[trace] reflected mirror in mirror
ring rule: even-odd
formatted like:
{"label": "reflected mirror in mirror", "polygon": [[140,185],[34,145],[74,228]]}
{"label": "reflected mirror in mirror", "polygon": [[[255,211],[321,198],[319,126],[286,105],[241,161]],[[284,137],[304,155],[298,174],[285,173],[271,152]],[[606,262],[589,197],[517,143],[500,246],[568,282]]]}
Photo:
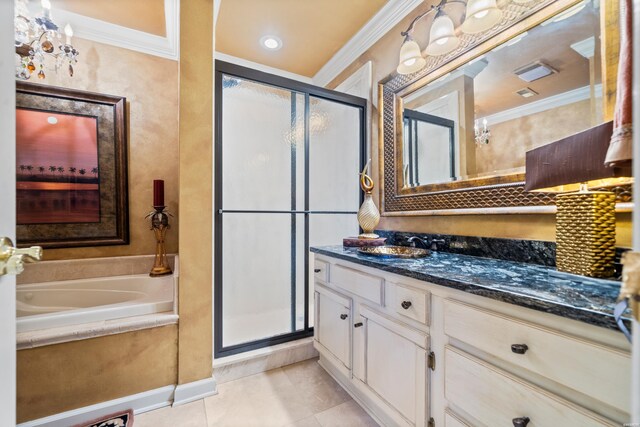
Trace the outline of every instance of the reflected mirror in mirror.
{"label": "reflected mirror in mirror", "polygon": [[603,123],[601,74],[599,0],[584,0],[489,51],[457,69],[402,97],[400,103],[402,110],[402,187],[407,188],[484,177],[524,173],[525,153],[530,150]]}

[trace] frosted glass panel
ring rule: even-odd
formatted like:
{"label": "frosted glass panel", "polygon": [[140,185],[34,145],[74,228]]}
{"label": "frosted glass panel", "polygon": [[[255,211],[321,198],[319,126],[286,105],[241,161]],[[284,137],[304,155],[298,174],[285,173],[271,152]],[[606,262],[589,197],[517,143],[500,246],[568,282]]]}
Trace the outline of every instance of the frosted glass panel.
{"label": "frosted glass panel", "polygon": [[334,210],[357,211],[359,206],[360,132],[360,110],[356,107],[316,98],[310,96],[309,141],[309,152],[310,210]]}
{"label": "frosted glass panel", "polygon": [[342,238],[352,236],[358,236],[359,232],[359,225],[355,214],[347,215],[312,215],[309,220],[310,221],[309,246],[342,245]]}
{"label": "frosted glass panel", "polygon": [[298,93],[226,75],[223,78],[222,104],[223,108],[222,131],[223,205],[225,209],[264,210],[290,210],[292,202],[292,187],[299,169],[304,167],[304,149],[292,150],[292,146],[304,147],[304,96]]}
{"label": "frosted glass panel", "polygon": [[291,323],[291,274],[292,270],[291,243],[291,216],[279,214],[225,214],[223,221],[223,346],[228,346],[292,332]]}

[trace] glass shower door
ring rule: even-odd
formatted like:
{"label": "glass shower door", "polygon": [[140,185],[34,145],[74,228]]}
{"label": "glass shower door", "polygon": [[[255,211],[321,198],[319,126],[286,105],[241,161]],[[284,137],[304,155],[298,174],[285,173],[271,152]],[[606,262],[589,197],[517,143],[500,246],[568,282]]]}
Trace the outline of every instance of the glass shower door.
{"label": "glass shower door", "polygon": [[214,330],[215,358],[311,335],[309,260],[309,244],[339,244],[344,236],[358,234],[356,215],[359,203],[358,174],[364,137],[364,111],[367,101],[345,95],[336,95],[356,104],[331,100],[332,92],[229,64],[216,62],[217,116],[216,127],[215,285]]}
{"label": "glass shower door", "polygon": [[295,256],[296,238],[299,233],[295,215],[289,212],[298,209],[296,184],[304,166],[303,155],[303,137],[298,130],[304,111],[304,94],[231,76],[224,75],[222,85],[223,124],[222,129],[222,205],[226,212],[222,225],[222,282],[224,286],[222,297],[223,322],[222,335],[224,348],[292,332],[291,314],[292,282],[295,278]]}

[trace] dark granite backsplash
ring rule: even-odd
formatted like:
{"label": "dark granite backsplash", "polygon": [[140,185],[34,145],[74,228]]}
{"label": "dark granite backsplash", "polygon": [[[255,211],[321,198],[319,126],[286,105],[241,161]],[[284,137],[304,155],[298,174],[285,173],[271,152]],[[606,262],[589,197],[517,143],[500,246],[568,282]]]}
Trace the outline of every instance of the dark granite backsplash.
{"label": "dark granite backsplash", "polygon": [[542,265],[551,267],[555,266],[556,246],[554,242],[509,239],[451,235],[431,234],[379,230],[375,233],[387,238],[386,244],[393,245],[406,245],[408,237],[417,236],[424,240],[428,243],[435,239],[446,241],[438,244],[438,251],[466,255]]}
{"label": "dark granite backsplash", "polygon": [[[387,238],[387,245],[407,245],[407,239],[412,236],[418,236],[429,244],[434,240],[444,240],[444,243],[438,243],[438,251],[450,253],[534,264],[551,267],[555,267],[556,249],[555,242],[482,237],[416,233],[385,230],[377,230],[376,233]],[[620,276],[621,268],[619,262],[621,254],[629,249],[623,248],[616,248],[616,276]]]}

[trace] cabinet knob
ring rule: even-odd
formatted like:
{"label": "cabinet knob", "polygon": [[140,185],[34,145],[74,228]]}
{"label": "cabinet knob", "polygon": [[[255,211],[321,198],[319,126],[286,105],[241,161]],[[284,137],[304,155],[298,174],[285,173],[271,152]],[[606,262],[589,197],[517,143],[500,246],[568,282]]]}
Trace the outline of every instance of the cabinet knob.
{"label": "cabinet knob", "polygon": [[314,273],[320,273],[322,270],[318,268],[315,268],[314,271]]}
{"label": "cabinet knob", "polygon": [[363,325],[363,323],[361,322],[357,322],[359,323],[355,323],[354,326],[355,328],[362,327]]}
{"label": "cabinet knob", "polygon": [[412,304],[411,301],[404,301],[401,303],[401,307],[406,310],[410,308]]}
{"label": "cabinet knob", "polygon": [[524,354],[527,352],[528,348],[529,347],[525,344],[512,344],[511,346],[511,350],[513,353],[520,354]]}
{"label": "cabinet knob", "polygon": [[512,419],[513,426],[516,427],[526,427],[530,421],[530,418],[528,417],[520,417]]}
{"label": "cabinet knob", "polygon": [[347,319],[348,315],[346,314],[342,314],[341,313],[340,318],[343,320]]}

